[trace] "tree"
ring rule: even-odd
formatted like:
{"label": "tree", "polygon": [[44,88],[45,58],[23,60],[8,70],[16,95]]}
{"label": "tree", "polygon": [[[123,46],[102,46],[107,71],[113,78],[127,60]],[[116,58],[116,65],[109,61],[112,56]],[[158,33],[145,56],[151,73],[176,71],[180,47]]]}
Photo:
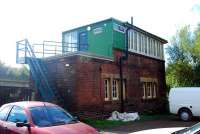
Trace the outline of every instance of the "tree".
{"label": "tree", "polygon": [[168,86],[172,87],[177,86],[200,86],[200,23],[193,32],[190,31],[190,27],[186,26],[177,31],[176,35],[171,39],[171,45],[166,48],[167,52],[169,56],[168,60],[168,64],[166,70],[166,78]]}
{"label": "tree", "polygon": [[21,68],[16,68],[5,65],[4,63],[0,61],[0,79],[4,79],[17,80],[29,80],[29,71],[26,66],[22,66]]}

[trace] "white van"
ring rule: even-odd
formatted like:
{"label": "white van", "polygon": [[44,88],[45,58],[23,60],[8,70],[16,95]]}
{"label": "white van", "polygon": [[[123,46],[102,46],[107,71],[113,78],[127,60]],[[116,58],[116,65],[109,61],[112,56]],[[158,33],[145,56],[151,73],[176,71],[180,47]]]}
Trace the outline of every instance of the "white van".
{"label": "white van", "polygon": [[178,114],[181,120],[182,119],[183,121],[187,121],[191,120],[192,116],[200,116],[200,87],[182,87],[178,88],[173,88],[170,90],[169,97],[169,104],[170,112],[174,114]]}

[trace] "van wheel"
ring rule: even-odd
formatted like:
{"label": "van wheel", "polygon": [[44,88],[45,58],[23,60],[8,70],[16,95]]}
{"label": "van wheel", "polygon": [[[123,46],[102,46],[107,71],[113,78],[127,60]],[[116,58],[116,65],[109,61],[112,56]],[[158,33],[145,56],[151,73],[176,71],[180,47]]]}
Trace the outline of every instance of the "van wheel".
{"label": "van wheel", "polygon": [[190,110],[188,109],[181,109],[179,112],[179,118],[184,121],[190,121],[192,117],[192,114]]}

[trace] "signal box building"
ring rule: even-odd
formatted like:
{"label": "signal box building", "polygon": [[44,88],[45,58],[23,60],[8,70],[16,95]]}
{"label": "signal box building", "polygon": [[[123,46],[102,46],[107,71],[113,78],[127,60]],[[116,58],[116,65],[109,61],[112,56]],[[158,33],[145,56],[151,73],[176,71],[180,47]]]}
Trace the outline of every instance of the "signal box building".
{"label": "signal box building", "polygon": [[[37,56],[36,47],[33,49],[26,39],[25,43],[17,42],[17,49],[18,51],[17,62],[29,64],[31,72],[32,85],[39,95],[42,100],[57,102],[61,105],[73,113],[80,115],[93,116],[100,116],[107,115],[116,110],[119,111],[123,110],[127,112],[131,111],[135,111],[139,112],[151,110],[162,110],[164,102],[163,101],[166,95],[165,70],[165,66],[163,46],[167,41],[157,36],[131,24],[122,22],[115,19],[111,18],[106,20],[62,32],[62,46],[58,46],[54,49],[55,51],[48,56],[47,50],[45,48],[47,43],[53,43],[51,42],[46,42],[42,44],[43,49],[40,58]],[[126,57],[123,62],[119,62],[121,57]],[[20,49],[20,45],[25,46],[23,50]],[[23,51],[23,56],[20,56],[20,51]],[[39,46],[37,43],[35,46]],[[120,72],[120,66],[122,71]]]}

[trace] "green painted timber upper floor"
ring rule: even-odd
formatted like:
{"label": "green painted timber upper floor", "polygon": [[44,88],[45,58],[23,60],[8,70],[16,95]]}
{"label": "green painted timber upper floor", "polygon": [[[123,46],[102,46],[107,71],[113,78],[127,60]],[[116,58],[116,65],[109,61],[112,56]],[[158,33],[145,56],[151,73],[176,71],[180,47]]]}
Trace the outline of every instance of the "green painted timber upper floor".
{"label": "green painted timber upper floor", "polygon": [[[160,40],[163,44],[167,42],[163,39],[159,37],[149,33],[141,29],[130,24],[126,25],[124,25],[125,23],[121,21],[111,18],[109,19],[108,19],[91,24],[76,28],[71,30],[65,31],[62,33],[63,51],[64,54],[68,52],[83,51],[98,55],[100,56],[113,57],[113,48],[115,48],[123,50],[125,49],[125,32],[128,25],[133,29],[141,33],[143,33],[155,39],[156,40]],[[129,40],[129,46],[130,44],[130,38]]]}

